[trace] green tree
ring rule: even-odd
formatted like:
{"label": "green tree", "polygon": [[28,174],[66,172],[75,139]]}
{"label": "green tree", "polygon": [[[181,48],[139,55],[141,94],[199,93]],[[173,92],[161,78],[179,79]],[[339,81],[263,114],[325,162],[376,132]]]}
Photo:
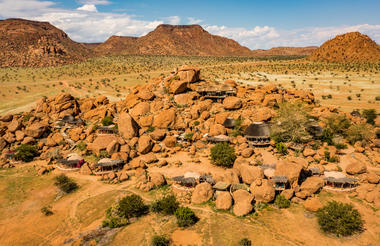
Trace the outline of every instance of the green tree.
{"label": "green tree", "polygon": [[375,123],[374,119],[375,120],[377,116],[376,110],[374,109],[367,109],[363,110],[363,115],[365,119],[366,117],[366,122],[372,125],[376,124]]}
{"label": "green tree", "polygon": [[23,144],[16,149],[15,158],[19,160],[21,160],[25,162],[29,162],[31,161],[39,154],[36,146],[35,145]]}
{"label": "green tree", "polygon": [[180,207],[176,210],[175,214],[177,221],[178,226],[182,227],[186,227],[190,226],[194,224],[198,221],[198,219],[195,214],[190,208],[184,207]]}
{"label": "green tree", "polygon": [[120,214],[124,216],[126,218],[139,217],[148,212],[148,206],[144,204],[144,203],[143,199],[139,196],[134,194],[127,196],[120,200],[119,205]]}
{"label": "green tree", "polygon": [[340,202],[332,201],[325,206],[317,211],[318,222],[321,228],[324,232],[336,234],[338,236],[348,236],[358,232],[362,231],[363,227],[363,222],[360,213],[350,204],[345,204]]}
{"label": "green tree", "polygon": [[228,143],[222,142],[223,143],[218,143],[214,146],[211,149],[211,159],[215,165],[229,167],[231,167],[236,159],[236,156],[234,148],[229,145]]}

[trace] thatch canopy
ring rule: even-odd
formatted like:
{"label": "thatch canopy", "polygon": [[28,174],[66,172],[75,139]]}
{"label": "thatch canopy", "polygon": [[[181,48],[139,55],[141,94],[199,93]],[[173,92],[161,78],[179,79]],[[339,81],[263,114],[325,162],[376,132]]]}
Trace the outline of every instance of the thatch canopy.
{"label": "thatch canopy", "polygon": [[273,178],[272,176],[272,181],[275,183],[287,183],[288,181],[288,177],[284,176],[274,176]]}
{"label": "thatch canopy", "polygon": [[177,177],[173,177],[172,180],[176,182],[177,183],[178,183],[183,186],[195,186],[196,184],[196,179],[193,177],[175,176]]}
{"label": "thatch canopy", "polygon": [[99,161],[96,165],[96,166],[107,167],[117,166],[124,163],[124,160],[122,159],[118,159],[114,160],[109,158],[104,158],[100,160]]}
{"label": "thatch canopy", "polygon": [[235,126],[235,119],[229,117],[227,118],[226,119],[223,124],[224,127],[229,128],[234,128]]}
{"label": "thatch canopy", "polygon": [[250,137],[254,137],[269,138],[270,134],[270,130],[268,125],[262,122],[257,122],[250,124],[246,129],[243,136]]}
{"label": "thatch canopy", "polygon": [[207,141],[212,142],[228,142],[230,141],[230,137],[229,137],[225,135],[217,135],[219,136],[209,137],[208,136]]}

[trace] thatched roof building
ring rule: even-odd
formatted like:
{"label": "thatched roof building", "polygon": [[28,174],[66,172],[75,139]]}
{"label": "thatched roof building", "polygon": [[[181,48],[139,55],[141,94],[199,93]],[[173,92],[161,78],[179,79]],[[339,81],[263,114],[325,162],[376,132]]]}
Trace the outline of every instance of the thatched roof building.
{"label": "thatched roof building", "polygon": [[256,122],[249,125],[244,132],[244,136],[248,139],[246,140],[250,141],[253,145],[258,146],[264,146],[269,144],[270,140],[270,131],[269,127],[266,123],[260,122]]}

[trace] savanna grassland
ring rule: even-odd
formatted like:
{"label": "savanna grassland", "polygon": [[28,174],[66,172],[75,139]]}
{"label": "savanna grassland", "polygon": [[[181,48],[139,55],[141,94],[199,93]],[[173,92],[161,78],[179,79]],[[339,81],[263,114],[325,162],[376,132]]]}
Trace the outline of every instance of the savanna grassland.
{"label": "savanna grassland", "polygon": [[270,83],[274,83],[285,88],[307,89],[313,91],[321,104],[340,107],[343,111],[350,111],[354,109],[372,108],[380,109],[380,97],[380,64],[343,64],[311,63],[295,57],[195,57],[127,55],[119,56],[94,58],[78,64],[43,68],[0,68],[0,113],[25,111],[33,106],[35,101],[44,96],[50,96],[62,92],[68,92],[77,97],[104,95],[108,96],[111,100],[123,99],[128,93],[128,88],[135,85],[149,82],[153,78],[169,73],[174,67],[186,64],[190,64],[203,68],[202,77],[207,80],[223,81],[227,79],[234,79],[239,82],[255,85]]}

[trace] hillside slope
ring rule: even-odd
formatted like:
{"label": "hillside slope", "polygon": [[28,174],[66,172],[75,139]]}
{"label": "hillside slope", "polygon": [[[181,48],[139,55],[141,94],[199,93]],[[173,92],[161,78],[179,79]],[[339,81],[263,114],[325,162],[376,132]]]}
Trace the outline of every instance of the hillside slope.
{"label": "hillside slope", "polygon": [[83,45],[75,42],[70,39],[66,33],[50,24],[46,22],[42,22],[19,19],[8,19],[4,20],[0,20],[0,67],[37,67],[58,65],[72,63],[82,61],[91,56],[92,55],[92,51]]}
{"label": "hillside slope", "polygon": [[95,50],[100,54],[139,54],[162,55],[191,56],[252,56],[252,51],[246,47],[242,46],[234,40],[219,36],[210,34],[198,25],[171,25],[161,24],[153,31],[144,36],[138,38],[114,36],[110,37],[107,41],[95,48]]}
{"label": "hillside slope", "polygon": [[380,46],[376,42],[372,40],[366,35],[362,34],[359,32],[353,32],[339,35],[332,39],[325,42],[319,49],[315,50],[309,58],[310,60],[315,61],[340,62],[375,62],[380,61]]}
{"label": "hillside slope", "polygon": [[254,50],[252,51],[254,55],[261,56],[308,56],[312,54],[319,47],[315,46],[309,46],[305,47],[275,47],[267,50],[261,49]]}

